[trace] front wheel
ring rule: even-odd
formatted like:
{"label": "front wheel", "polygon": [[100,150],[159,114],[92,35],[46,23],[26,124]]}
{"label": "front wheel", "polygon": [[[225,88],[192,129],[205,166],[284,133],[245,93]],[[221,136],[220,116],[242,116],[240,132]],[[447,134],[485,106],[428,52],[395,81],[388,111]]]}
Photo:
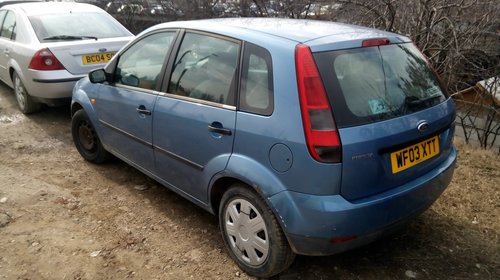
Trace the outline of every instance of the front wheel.
{"label": "front wheel", "polygon": [[35,102],[31,96],[28,93],[21,80],[19,76],[16,72],[14,72],[12,78],[14,89],[15,94],[18,105],[19,108],[22,113],[27,114],[33,113],[38,111],[42,108],[41,107],[42,104]]}
{"label": "front wheel", "polygon": [[72,135],[74,143],[78,151],[85,160],[95,163],[101,163],[105,161],[109,158],[109,153],[104,149],[92,124],[86,113],[82,108],[73,115],[72,120]]}
{"label": "front wheel", "polygon": [[258,195],[253,191],[240,184],[236,184],[229,189],[223,196],[219,210],[219,223],[225,245],[228,249],[230,255],[242,270],[253,276],[267,278],[276,275],[289,267],[294,259],[295,255],[291,250],[289,245],[273,213]]}

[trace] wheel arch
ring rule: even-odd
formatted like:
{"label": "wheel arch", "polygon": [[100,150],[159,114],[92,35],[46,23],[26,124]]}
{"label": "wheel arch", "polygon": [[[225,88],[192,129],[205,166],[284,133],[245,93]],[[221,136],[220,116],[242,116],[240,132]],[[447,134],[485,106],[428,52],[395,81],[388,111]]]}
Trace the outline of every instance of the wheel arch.
{"label": "wheel arch", "polygon": [[76,112],[82,109],[86,110],[84,108],[81,104],[77,102],[73,102],[71,105],[71,117],[73,117]]}
{"label": "wheel arch", "polygon": [[248,186],[249,187],[247,184],[242,181],[235,178],[229,177],[221,177],[216,180],[212,185],[211,189],[210,190],[210,208],[213,213],[218,217],[218,213],[222,197],[227,190],[233,185],[237,183],[241,183]]}
{"label": "wheel arch", "polygon": [[26,83],[24,82],[25,78],[17,63],[12,64],[10,61],[9,64],[8,68],[9,74],[9,78],[10,85],[8,86],[14,87],[14,83],[13,79],[14,73],[16,73],[23,83],[25,85]]}
{"label": "wheel arch", "polygon": [[81,81],[83,80],[78,81],[74,88],[72,93],[71,108],[71,118],[78,110],[83,109],[87,114],[92,123],[93,123],[97,133],[100,134],[100,127],[98,126],[98,122],[97,117],[94,106],[91,102],[91,97],[88,96],[84,89],[78,85],[83,82],[91,83],[87,81]]}
{"label": "wheel arch", "polygon": [[213,177],[212,182],[210,186],[209,193],[210,210],[217,215],[222,197],[227,190],[233,185],[239,183],[256,193],[271,210],[274,213],[282,228],[286,228],[286,226],[269,199],[269,197],[286,189],[280,180],[267,168],[260,163],[246,156],[232,154],[226,168],[226,169]]}

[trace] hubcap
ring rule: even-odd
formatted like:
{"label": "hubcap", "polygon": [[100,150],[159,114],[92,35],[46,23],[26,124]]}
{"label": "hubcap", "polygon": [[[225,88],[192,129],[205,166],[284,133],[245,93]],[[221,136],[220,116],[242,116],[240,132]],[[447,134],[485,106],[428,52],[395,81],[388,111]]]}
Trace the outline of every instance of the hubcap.
{"label": "hubcap", "polygon": [[85,122],[80,125],[78,130],[80,143],[85,149],[90,151],[91,150],[95,147],[95,139],[92,128],[90,126],[87,122]]}
{"label": "hubcap", "polygon": [[249,201],[242,199],[236,199],[231,201],[225,211],[225,223],[226,233],[230,242],[231,249],[239,259],[253,266],[258,266],[265,262],[269,252],[269,245],[268,234],[266,226],[262,216],[257,210]]}

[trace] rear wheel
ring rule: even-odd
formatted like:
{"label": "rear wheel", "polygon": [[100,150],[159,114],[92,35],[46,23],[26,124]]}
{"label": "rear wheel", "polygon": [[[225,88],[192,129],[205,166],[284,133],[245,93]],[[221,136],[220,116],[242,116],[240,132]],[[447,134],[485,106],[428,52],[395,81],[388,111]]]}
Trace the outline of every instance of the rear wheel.
{"label": "rear wheel", "polygon": [[33,113],[39,111],[41,108],[41,104],[34,101],[32,97],[29,95],[24,86],[20,78],[16,72],[14,72],[13,75],[13,80],[14,90],[16,98],[19,108],[22,113],[27,114]]}
{"label": "rear wheel", "polygon": [[72,118],[72,135],[74,143],[81,156],[88,161],[95,163],[101,163],[105,161],[109,158],[109,154],[102,145],[94,128],[85,111],[81,109],[74,114]]}
{"label": "rear wheel", "polygon": [[289,267],[294,259],[295,255],[291,250],[289,245],[274,215],[270,209],[256,193],[240,184],[237,184],[232,187],[223,195],[219,212],[219,223],[223,239],[231,257],[235,260],[239,267],[247,273],[253,276],[266,278],[276,275]]}

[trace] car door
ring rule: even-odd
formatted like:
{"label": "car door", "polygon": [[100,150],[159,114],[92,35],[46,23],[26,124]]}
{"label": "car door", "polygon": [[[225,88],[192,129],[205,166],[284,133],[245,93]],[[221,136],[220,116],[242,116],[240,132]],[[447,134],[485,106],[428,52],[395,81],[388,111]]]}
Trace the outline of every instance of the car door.
{"label": "car door", "polygon": [[114,83],[102,86],[107,88],[101,91],[95,107],[104,136],[105,144],[123,159],[142,169],[150,172],[154,172],[154,162],[152,146],[152,128],[153,110],[157,94],[156,90],[161,82],[161,73],[168,53],[176,34],[176,31],[166,31],[152,34],[141,39],[121,53],[114,74]]}
{"label": "car door", "polygon": [[186,32],[184,36],[172,66],[171,76],[165,92],[160,94],[155,109],[155,117],[153,127],[153,132],[156,166],[156,174],[172,186],[202,202],[207,202],[207,187],[212,176],[225,168],[232,151],[236,117],[235,96],[237,87],[238,67],[240,51],[240,42],[230,39],[202,33]]}
{"label": "car door", "polygon": [[1,10],[0,13],[0,75],[0,79],[8,84],[11,84],[10,77],[8,69],[8,62],[10,58],[10,54],[12,50],[12,40],[14,40],[16,35],[16,21],[14,13],[10,11],[5,10]]}

